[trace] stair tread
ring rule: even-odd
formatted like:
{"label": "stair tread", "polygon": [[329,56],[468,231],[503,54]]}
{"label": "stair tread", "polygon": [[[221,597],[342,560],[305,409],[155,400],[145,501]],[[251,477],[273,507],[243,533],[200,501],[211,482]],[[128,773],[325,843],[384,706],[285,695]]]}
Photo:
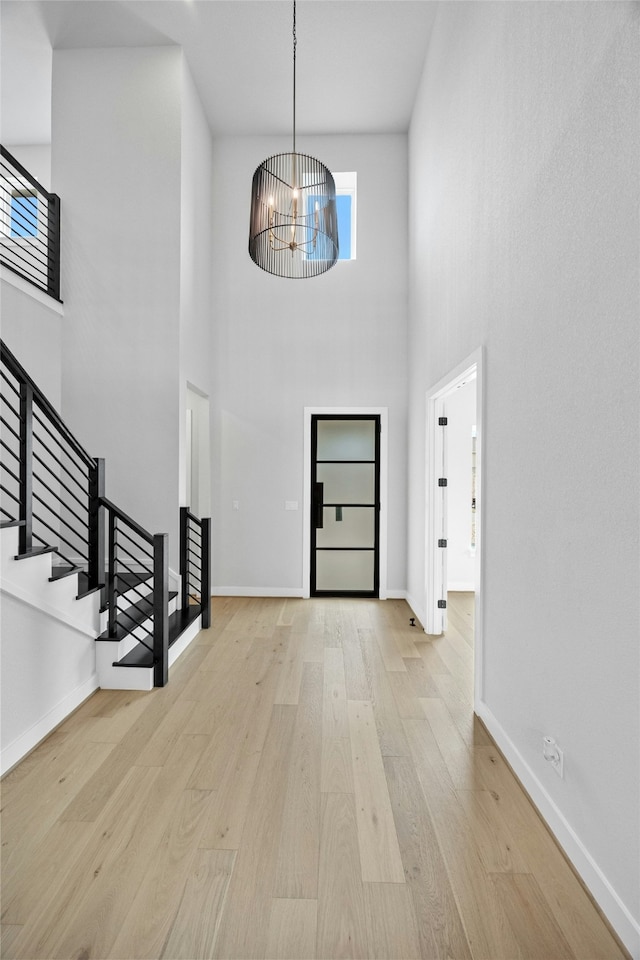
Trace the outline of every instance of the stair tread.
{"label": "stair tread", "polygon": [[[100,640],[121,640],[134,631],[136,627],[143,623],[153,615],[153,601],[152,594],[148,594],[147,597],[141,599],[135,604],[119,612],[117,618],[117,632],[115,637],[109,635],[108,630],[102,633],[97,639]],[[169,591],[168,598],[170,603],[177,595],[177,591]]]}
{"label": "stair tread", "polygon": [[[201,614],[201,608],[196,605],[190,605],[184,609],[178,610],[169,617],[169,648],[181,635]],[[124,667],[153,667],[153,653],[141,644],[137,644],[134,648],[119,661],[114,662],[113,666]]]}
{"label": "stair tread", "polygon": [[179,609],[169,617],[169,648],[180,636],[200,615],[202,611],[200,605],[189,605],[185,608]]}
{"label": "stair tread", "polygon": [[4,529],[23,526],[25,525],[25,520],[2,520],[0,523],[0,529]]}
{"label": "stair tread", "polygon": [[42,546],[33,548],[30,550],[14,556],[14,560],[21,560],[48,554],[54,552],[57,548],[53,546]]}
{"label": "stair tread", "polygon": [[52,574],[48,581],[53,582],[65,578],[74,574],[79,574],[83,572],[82,567],[70,565],[54,565],[52,568]]}

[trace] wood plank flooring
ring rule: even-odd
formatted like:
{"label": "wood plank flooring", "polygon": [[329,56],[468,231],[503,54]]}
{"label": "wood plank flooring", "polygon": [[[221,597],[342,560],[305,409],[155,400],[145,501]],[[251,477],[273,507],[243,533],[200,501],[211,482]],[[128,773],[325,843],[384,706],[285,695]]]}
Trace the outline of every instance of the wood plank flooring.
{"label": "wood plank flooring", "polygon": [[2,956],[8,960],[175,958],[322,960],[361,958],[369,960],[613,960],[627,956],[609,931],[472,710],[473,658],[472,594],[450,594],[450,627],[442,637],[430,638],[409,624],[411,612],[403,601],[215,598],[210,629],[202,632],[173,669],[168,687],[148,693],[99,691],[2,781]]}

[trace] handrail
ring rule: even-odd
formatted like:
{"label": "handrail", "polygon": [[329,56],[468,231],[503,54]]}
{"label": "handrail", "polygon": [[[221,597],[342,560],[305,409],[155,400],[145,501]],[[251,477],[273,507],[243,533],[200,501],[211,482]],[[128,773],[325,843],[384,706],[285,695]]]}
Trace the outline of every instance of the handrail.
{"label": "handrail", "polygon": [[[6,198],[0,209],[3,229],[0,235],[0,261],[5,267],[60,302],[60,199],[56,194],[46,190],[4,146],[0,145],[0,187]],[[26,202],[27,197],[36,199],[35,212],[30,209]],[[42,198],[45,213],[40,214],[41,205],[36,198]],[[23,201],[14,205],[14,198]]]}
{"label": "handrail", "polygon": [[142,538],[152,545],[154,541],[154,535],[150,533],[146,530],[112,502],[102,495],[99,499],[100,505],[106,508],[118,518],[124,522],[136,532]]}
{"label": "handrail", "polygon": [[66,441],[89,468],[95,468],[96,462],[78,442],[55,409],[47,398],[15,357],[4,341],[0,339],[0,357],[19,382],[29,385],[33,392],[33,396],[42,412],[46,415],[48,420],[55,426]]}

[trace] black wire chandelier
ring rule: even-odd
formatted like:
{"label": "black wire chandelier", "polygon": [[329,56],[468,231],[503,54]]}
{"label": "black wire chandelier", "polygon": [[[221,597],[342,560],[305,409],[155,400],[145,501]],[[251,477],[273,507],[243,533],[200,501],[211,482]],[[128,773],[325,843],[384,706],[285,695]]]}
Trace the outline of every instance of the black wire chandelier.
{"label": "black wire chandelier", "polygon": [[269,273],[286,278],[305,278],[320,275],[332,267],[338,259],[338,239],[335,185],[332,174],[322,163],[310,156],[296,152],[296,0],[293,0],[293,141],[292,152],[271,156],[260,164],[253,175],[249,238],[249,254],[256,264]]}

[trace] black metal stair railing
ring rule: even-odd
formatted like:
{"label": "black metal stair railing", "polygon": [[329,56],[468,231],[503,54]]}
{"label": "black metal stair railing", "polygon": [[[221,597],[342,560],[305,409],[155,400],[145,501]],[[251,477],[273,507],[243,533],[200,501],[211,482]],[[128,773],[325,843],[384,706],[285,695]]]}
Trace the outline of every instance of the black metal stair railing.
{"label": "black metal stair railing", "polygon": [[24,556],[46,549],[54,554],[52,579],[79,572],[81,592],[97,589],[104,581],[104,552],[96,499],[104,493],[104,462],[88,454],[72,435],[52,406],[3,342],[0,353],[0,418],[2,426],[0,471],[0,511],[4,521],[14,521],[19,527],[19,555]]}
{"label": "black metal stair railing", "polygon": [[145,662],[154,665],[154,686],[164,686],[168,679],[168,606],[169,602],[167,533],[152,535],[105,498],[100,497],[100,506],[105,509],[108,519],[108,559],[106,575],[107,587],[108,628],[102,639],[120,639],[130,633],[149,654]]}
{"label": "black metal stair railing", "polygon": [[77,572],[80,595],[101,588],[109,626],[100,639],[121,639],[131,633],[142,647],[142,655],[136,650],[127,655],[127,665],[154,665],[154,685],[161,686],[168,681],[168,648],[200,614],[203,629],[210,625],[210,518],[200,520],[183,507],[180,514],[180,570],[182,581],[181,609],[169,619],[168,558],[168,535],[149,533],[105,497],[105,461],[89,456],[4,342],[0,340],[0,526],[18,526],[18,559],[44,552],[53,553],[52,580]]}
{"label": "black metal stair railing", "polygon": [[184,611],[191,605],[197,605],[201,611],[203,629],[210,627],[210,595],[211,591],[210,564],[210,518],[198,519],[184,506],[180,511],[180,566],[182,599],[181,606]]}
{"label": "black metal stair railing", "polygon": [[7,149],[0,145],[0,263],[55,299],[60,299],[60,201],[58,196],[45,190]]}

